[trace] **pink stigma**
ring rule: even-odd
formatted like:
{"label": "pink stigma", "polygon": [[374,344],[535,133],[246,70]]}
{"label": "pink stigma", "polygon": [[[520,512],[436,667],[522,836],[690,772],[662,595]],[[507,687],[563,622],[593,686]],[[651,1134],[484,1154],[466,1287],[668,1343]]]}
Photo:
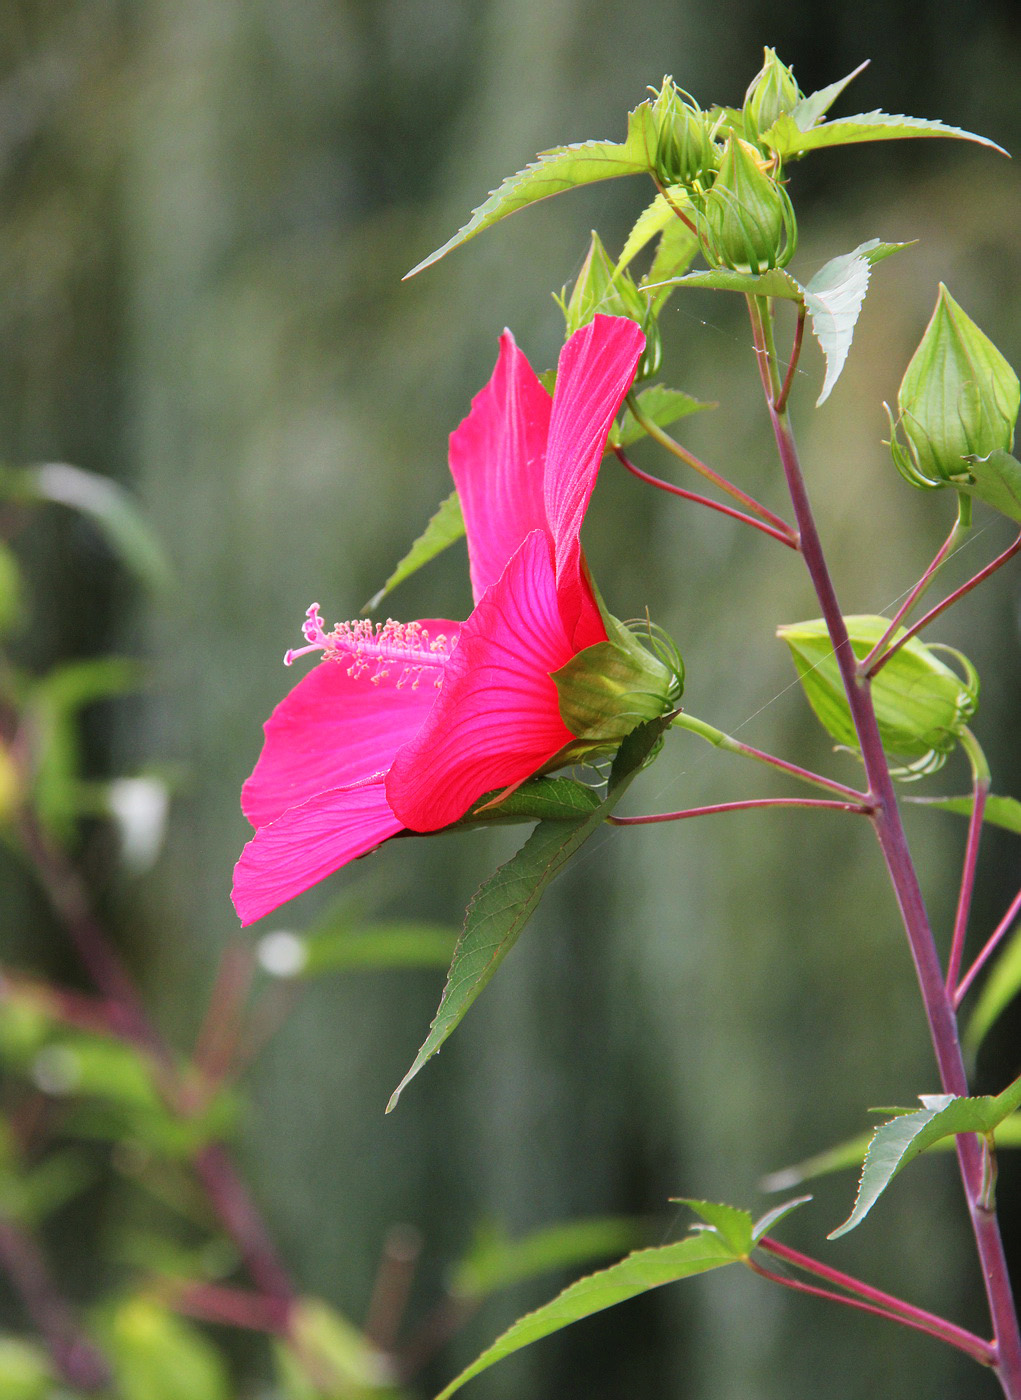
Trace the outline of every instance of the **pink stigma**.
{"label": "pink stigma", "polygon": [[[370,669],[373,683],[383,678],[394,664],[402,668],[397,684],[400,688],[410,680],[416,688],[425,668],[442,670],[457,640],[442,633],[431,638],[429,631],[418,622],[401,623],[389,618],[385,623],[374,623],[365,619],[339,623],[329,633],[324,629],[318,606],[315,602],[307,611],[302,631],[308,645],[286,652],[283,663],[289,666],[299,657],[314,651],[323,651],[325,660],[348,661],[347,673],[357,678]],[[438,686],[442,676],[435,679]]]}

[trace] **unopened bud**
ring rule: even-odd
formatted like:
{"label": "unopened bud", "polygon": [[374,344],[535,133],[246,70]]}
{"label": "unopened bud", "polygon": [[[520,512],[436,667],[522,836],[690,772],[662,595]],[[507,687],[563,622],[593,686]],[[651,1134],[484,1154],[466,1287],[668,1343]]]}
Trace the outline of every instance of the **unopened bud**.
{"label": "unopened bud", "polygon": [[781,184],[768,173],[756,148],[732,135],[727,142],[717,177],[705,200],[699,219],[710,261],[738,271],[759,274],[771,268],[785,266],[796,249],[796,222],[790,200]]}
{"label": "unopened bud", "polygon": [[646,346],[636,374],[637,381],[646,378],[658,371],[662,352],[660,334],[649,296],[641,292],[628,272],[624,270],[617,272],[597,234],[593,231],[589,249],[570,295],[565,286],[559,296],[553,295],[564,315],[568,337],[592,320],[597,314],[624,317],[636,321],[646,334]]}
{"label": "unopened bud", "polygon": [[[871,680],[872,698],[884,751],[900,765],[893,775],[905,780],[922,776],[941,767],[977,706],[979,683],[974,667],[954,648],[928,646],[913,636],[899,649]],[[825,729],[838,744],[859,753],[858,741],[836,657],[826,625],[822,619],[779,627],[778,634],[789,645],[806,698]],[[880,616],[852,616],[845,619],[855,658],[863,660],[886,633],[890,621]],[[956,658],[964,673],[963,679],[935,654],[938,649]],[[897,629],[890,641],[903,635],[903,629]]]}
{"label": "unopened bud", "polygon": [[745,124],[750,139],[757,140],[760,134],[768,130],[780,116],[791,113],[803,96],[794,77],[792,70],[779,60],[774,50],[768,47],[764,50],[764,65],[747,90],[744,107]]}
{"label": "unopened bud", "polygon": [[656,94],[652,109],[656,143],[654,162],[656,176],[663,186],[691,186],[697,182],[708,183],[717,165],[717,154],[708,119],[692,98],[676,87],[670,77],[665,77],[660,91]]}
{"label": "unopened bud", "polygon": [[[1021,398],[1019,379],[996,347],[959,306],[941,282],[936,307],[920,343],[907,368],[898,393],[899,422],[891,424],[891,449],[896,466],[910,483],[923,489],[970,481],[967,457],[986,457],[995,450],[1010,452]],[[899,440],[897,429],[901,426],[907,439],[906,449]]]}

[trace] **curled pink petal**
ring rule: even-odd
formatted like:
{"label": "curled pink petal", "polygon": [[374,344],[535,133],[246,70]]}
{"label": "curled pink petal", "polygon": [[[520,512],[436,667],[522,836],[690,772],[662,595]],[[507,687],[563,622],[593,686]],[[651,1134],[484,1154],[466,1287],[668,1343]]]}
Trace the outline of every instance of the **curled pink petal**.
{"label": "curled pink petal", "polygon": [[[435,681],[441,673],[423,672],[417,687],[400,664],[356,672],[340,656],[320,661],[277,706],[264,727],[265,741],[257,766],[242,788],[242,810],[255,828],[273,820],[289,808],[326,789],[352,784],[387,768],[399,747],[417,732],[437,696]],[[428,620],[421,625],[433,636],[457,636],[460,624],[441,620]]]}
{"label": "curled pink petal", "polygon": [[449,462],[464,514],[473,596],[476,602],[499,578],[512,555],[533,528],[548,532],[544,494],[544,469],[551,400],[508,330],[501,335],[498,361],[488,385],[473,399],[470,413],[450,438]]}
{"label": "curled pink petal", "polygon": [[234,871],[233,903],[243,925],[250,924],[403,829],[387,803],[382,780],[356,786],[323,791],[283,813],[277,819],[259,827],[255,836],[245,847]]}
{"label": "curled pink petal", "polygon": [[447,666],[439,699],[415,737],[398,750],[385,783],[392,809],[411,830],[434,830],[456,821],[483,792],[518,783],[533,774],[574,738],[560,716],[557,687],[550,676],[576,653],[561,617],[548,541],[542,532],[533,530],[462,628],[459,643]]}

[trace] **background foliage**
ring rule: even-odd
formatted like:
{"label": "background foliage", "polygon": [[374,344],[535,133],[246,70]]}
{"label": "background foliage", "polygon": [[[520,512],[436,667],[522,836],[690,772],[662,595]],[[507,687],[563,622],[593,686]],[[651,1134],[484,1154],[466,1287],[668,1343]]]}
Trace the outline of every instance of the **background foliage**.
{"label": "background foliage", "polygon": [[[563,322],[547,294],[575,275],[591,224],[618,246],[648,191],[639,181],[595,187],[516,218],[404,287],[399,276],[450,233],[500,177],[552,143],[623,133],[623,114],[666,69],[703,100],[737,101],[770,42],[811,92],[871,56],[854,105],[940,117],[1021,150],[1013,77],[1021,54],[1020,24],[1007,3],[786,8],[782,21],[751,5],[524,3],[439,0],[10,1],[0,14],[0,443],[9,466],[64,460],[106,474],[136,491],[169,556],[172,582],[145,590],[83,517],[57,508],[33,518],[16,541],[36,606],[16,650],[30,668],[117,651],[147,661],[144,696],[85,711],[86,777],[159,770],[175,791],[166,852],[149,871],[126,871],[107,822],[89,823],[80,849],[93,889],[168,1036],[183,1049],[194,1039],[216,958],[236,932],[228,874],[247,832],[236,795],[258,752],[259,726],[292,679],[278,665],[313,598],[330,619],[356,615],[446,491],[445,439],[488,374],[505,323],[537,365],[554,362]],[[253,1069],[241,1151],[275,1238],[302,1288],[363,1319],[384,1235],[398,1221],[422,1230],[426,1244],[410,1316],[419,1320],[480,1219],[518,1233],[584,1214],[649,1214],[657,1241],[678,1233],[665,1198],[678,1194],[757,1203],[761,1176],[864,1127],[865,1105],[904,1102],[936,1086],[906,955],[869,833],[796,812],[601,834],[553,891],[503,971],[446,1050],[385,1120],[381,1110],[420,1042],[442,985],[440,970],[335,974],[306,982]],[[807,351],[794,400],[802,446],[846,611],[882,612],[919,573],[949,525],[941,506],[904,486],[882,446],[883,414],[943,281],[1015,365],[1021,360],[1018,183],[1011,165],[975,148],[911,143],[821,154],[794,173],[803,239],[796,266],[807,270],[873,236],[921,243],[875,272],[885,309],[867,305],[841,385],[816,413],[820,360]],[[879,1393],[984,1395],[990,1385],[928,1342],[727,1273],[646,1298],[548,1341],[472,1383],[481,1397],[667,1395],[713,1400],[814,1393],[822,1377],[835,1400]],[[684,649],[692,711],[774,753],[823,752],[772,626],[812,610],[800,571],[720,518],[672,507],[608,464],[585,529],[595,575],[618,616],[651,610]],[[690,292],[665,312],[669,381],[722,407],[692,419],[685,439],[775,507],[781,500],[740,306]],[[959,1201],[948,1160],[921,1161],[862,1230],[829,1248],[832,1261],[983,1330],[968,1257],[951,1254]],[[308,928],[330,897],[347,891],[375,915],[456,925],[467,898],[516,838],[492,831],[395,843],[253,932]],[[941,623],[939,639],[965,646],[984,678],[980,730],[1002,790],[1021,795],[1017,731],[1017,574],[1009,571]],[[153,1207],[106,1161],[86,1192],[51,1219],[49,1238],[75,1297],[95,1296],[111,1238],[145,1226]],[[17,860],[1,856],[4,960],[73,983],[82,976]],[[748,796],[744,767],[680,737],[629,802],[635,811]],[[962,829],[950,816],[922,812],[911,821],[934,911],[948,926]],[[465,614],[467,575],[457,549],[394,595],[398,615]],[[522,1308],[552,1294],[548,1278],[488,1307],[423,1380],[435,1390]],[[975,927],[989,928],[1018,885],[1017,844],[991,834],[984,849]],[[817,1237],[847,1214],[853,1180],[827,1180],[789,1228],[791,1242]],[[976,1089],[995,1091],[1020,1069],[1016,1017],[989,1039]],[[1019,1258],[1018,1171],[1003,1165],[1004,1224]],[[262,1353],[230,1342],[239,1377],[260,1373]],[[982,519],[989,556],[1009,541],[1009,523]],[[824,913],[816,896],[820,869],[836,894]]]}

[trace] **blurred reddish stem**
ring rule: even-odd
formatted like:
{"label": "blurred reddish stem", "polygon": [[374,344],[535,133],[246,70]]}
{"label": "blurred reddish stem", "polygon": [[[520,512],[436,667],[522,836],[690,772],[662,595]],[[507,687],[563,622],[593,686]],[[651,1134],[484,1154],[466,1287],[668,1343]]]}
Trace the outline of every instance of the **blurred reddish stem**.
{"label": "blurred reddish stem", "polygon": [[794,807],[843,811],[866,815],[871,814],[872,809],[867,805],[834,800],[785,797],[777,797],[734,801],[667,813],[627,817],[607,816],[608,823],[623,826],[660,823],[729,812],[769,807]]}
{"label": "blurred reddish stem", "polygon": [[393,1226],[387,1233],[371,1296],[364,1327],[365,1337],[381,1352],[391,1352],[395,1349],[422,1246],[421,1233],[411,1226],[401,1224]]}
{"label": "blurred reddish stem", "polygon": [[955,998],[955,1006],[959,1007],[977,975],[1011,928],[1021,912],[1021,890],[1012,902],[1005,915],[976,958],[956,989]]}

